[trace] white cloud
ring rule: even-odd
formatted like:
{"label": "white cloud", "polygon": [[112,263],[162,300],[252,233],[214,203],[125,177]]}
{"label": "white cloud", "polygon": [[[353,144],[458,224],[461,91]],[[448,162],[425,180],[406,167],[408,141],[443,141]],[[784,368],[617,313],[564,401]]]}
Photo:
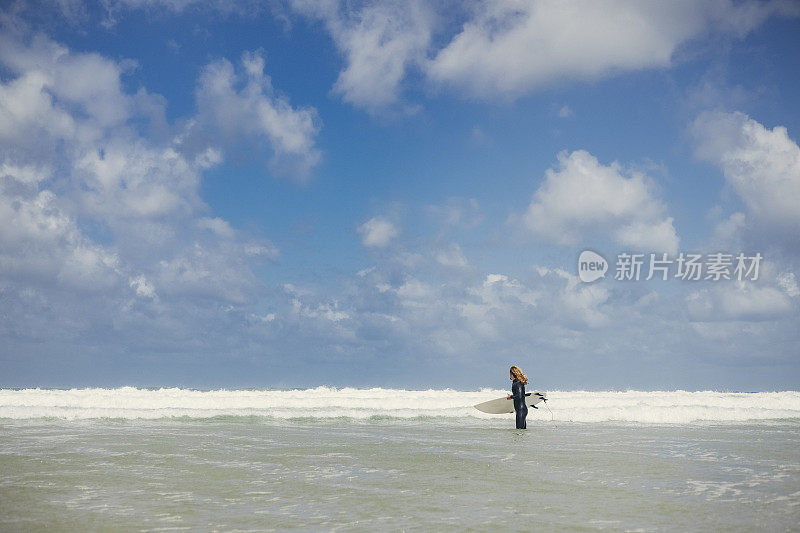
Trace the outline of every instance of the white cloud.
{"label": "white cloud", "polygon": [[785,272],[780,274],[777,278],[778,285],[785,291],[787,295],[791,297],[795,297],[800,296],[800,289],[797,282],[794,272]]}
{"label": "white cloud", "polygon": [[395,224],[381,217],[374,217],[358,227],[358,231],[362,236],[362,243],[364,246],[381,248],[385,247],[399,234],[399,230]]}
{"label": "white cloud", "polygon": [[[64,47],[40,35],[33,38],[31,44],[27,46],[7,35],[0,39],[0,62],[18,75],[25,74],[22,78],[26,83],[40,86],[62,103],[76,106],[88,116],[89,124],[101,128],[106,128],[121,124],[130,117],[133,104],[132,99],[121,90],[120,75],[128,66],[107,59],[93,53],[73,54]],[[46,98],[41,91],[29,90],[24,93],[31,98],[29,102],[34,105]],[[21,108],[27,112],[31,107],[24,104]],[[61,121],[69,120],[63,116]]]}
{"label": "white cloud", "polygon": [[[43,346],[49,338],[104,352],[107,347],[132,347],[142,352],[202,354],[215,342],[227,354],[248,352],[266,360],[271,352],[302,354],[305,362],[343,352],[378,364],[384,377],[389,353],[396,356],[397,365],[412,368],[421,361],[478,361],[486,367],[522,357],[542,362],[550,380],[560,366],[566,376],[596,357],[610,373],[635,362],[640,354],[673,362],[694,339],[683,314],[670,308],[669,295],[639,294],[635,285],[618,292],[612,283],[580,284],[573,275],[553,266],[526,273],[469,268],[444,270],[443,263],[459,268],[467,261],[458,244],[440,235],[420,249],[373,255],[381,264],[365,268],[342,286],[324,285],[325,296],[302,290],[254,305],[265,289],[252,273],[252,261],[274,257],[277,252],[265,239],[249,238],[202,203],[198,192],[202,171],[221,162],[225,143],[237,135],[220,102],[230,103],[235,115],[266,103],[279,118],[272,124],[261,115],[244,117],[247,134],[290,158],[295,154],[312,168],[315,133],[299,118],[297,133],[282,134],[297,108],[279,105],[258,55],[249,55],[237,66],[223,60],[211,64],[198,86],[210,99],[194,119],[195,148],[187,149],[189,135],[175,137],[176,125],[161,124],[163,135],[146,140],[137,132],[141,122],[164,120],[165,99],[142,92],[130,95],[119,81],[128,65],[95,55],[77,53],[44,40],[0,47],[0,61],[6,75],[0,83],[0,241],[0,334],[9,344],[31,338],[30,346]],[[538,208],[535,229],[545,231],[550,239],[580,239],[596,229],[632,246],[678,245],[673,224],[646,177],[614,165],[604,166],[584,152],[574,152],[548,177],[531,205]],[[796,306],[797,284],[793,274],[784,271],[774,286],[745,288],[731,294],[702,294],[715,312],[692,315],[708,321],[719,309],[726,321],[709,328],[706,321],[691,324],[709,334],[725,330],[715,343],[697,346],[697,353],[745,353],[749,346],[796,346],[796,313],[785,305]],[[475,227],[483,217],[476,202],[459,200],[429,212],[451,231]],[[392,97],[366,106],[392,105],[400,99],[400,86],[420,59],[416,44],[393,53],[410,58],[400,68],[392,62],[383,90]],[[366,246],[387,246],[395,242],[401,229],[385,217],[376,217],[358,229]],[[355,85],[342,84],[342,95],[369,102],[374,95],[357,91],[372,84],[369,64],[352,70]],[[586,219],[570,210],[569,192],[587,185],[603,202],[578,198],[592,216]],[[744,320],[755,320],[762,333],[740,326]],[[268,344],[267,335],[283,336],[280,344]],[[79,75],[83,78],[62,84],[57,79]],[[72,348],[60,347],[52,352],[60,356]],[[496,251],[471,248],[486,256]],[[346,19],[354,28],[362,22]]]}
{"label": "white cloud", "polygon": [[157,295],[153,286],[147,279],[144,275],[140,275],[136,277],[129,280],[130,287],[134,289],[137,295],[147,298],[156,298]]}
{"label": "white cloud", "polygon": [[464,256],[460,247],[457,243],[451,243],[451,244],[439,250],[435,254],[435,258],[438,263],[445,267],[458,268],[465,268],[469,266],[467,259]]}
{"label": "white cloud", "polygon": [[[412,268],[394,258],[377,266],[363,270],[357,276],[345,302],[335,302],[336,308],[347,314],[349,320],[346,331],[340,330],[341,324],[327,332],[335,342],[355,337],[362,342],[392,343],[399,350],[410,349],[414,352],[433,353],[461,358],[490,357],[491,347],[514,345],[515,351],[536,344],[583,345],[586,330],[608,327],[614,309],[609,303],[611,291],[599,285],[587,285],[562,270],[543,269],[526,282],[503,273],[481,274],[437,279],[437,263],[422,263]],[[394,266],[402,265],[402,279],[397,279]]]}
{"label": "white cloud", "polygon": [[490,98],[498,96],[517,96],[563,79],[589,80],[601,78],[622,71],[671,66],[676,48],[691,39],[711,32],[742,37],[776,11],[789,10],[779,3],[717,1],[713,2],[675,1],[671,2],[639,2],[617,1],[589,2],[561,2],[546,0],[508,1],[481,1],[474,4],[474,13],[461,30],[427,65],[427,73],[433,81],[458,87],[471,96]]}
{"label": "white cloud", "polygon": [[294,108],[286,97],[276,93],[269,76],[264,73],[265,62],[260,52],[243,54],[240,71],[236,72],[233,65],[225,59],[214,62],[205,67],[200,77],[196,93],[199,110],[197,125],[204,134],[227,143],[255,138],[266,139],[273,152],[271,167],[277,172],[304,182],[313,167],[320,161],[321,154],[315,145],[315,137],[319,130],[319,122],[315,108],[309,107]]}
{"label": "white cloud", "polygon": [[791,300],[778,287],[758,285],[752,282],[720,283],[710,289],[705,289],[692,293],[687,299],[689,313],[692,320],[698,322],[710,322],[738,320],[747,321],[757,321],[773,319],[790,314],[794,309]]}
{"label": "white cloud", "polygon": [[51,79],[42,72],[28,72],[0,88],[0,137],[5,142],[20,143],[30,139],[29,146],[35,146],[38,139],[33,136],[41,132],[47,135],[51,134],[58,139],[73,136],[76,127],[71,116],[62,110],[53,107],[51,94],[47,90],[52,84]]}
{"label": "white cloud", "polygon": [[203,204],[197,193],[199,182],[198,168],[182,157],[171,147],[151,147],[141,139],[109,138],[104,141],[99,149],[86,150],[85,154],[74,162],[74,174],[82,179],[86,189],[79,193],[87,213],[107,219],[111,223],[118,223],[121,218],[161,218],[177,212],[189,213]]}
{"label": "white cloud", "polygon": [[468,322],[471,328],[483,336],[493,337],[497,335],[498,329],[497,322],[513,308],[518,312],[525,312],[526,308],[536,307],[539,294],[524,285],[519,281],[504,274],[487,274],[481,284],[466,288],[468,297],[462,302],[456,304],[461,314]]}
{"label": "white cloud", "polygon": [[718,249],[722,249],[729,246],[740,246],[737,241],[741,231],[746,225],[746,217],[744,213],[739,212],[735,212],[727,218],[720,221],[715,225],[711,241],[711,246]]}
{"label": "white cloud", "polygon": [[746,214],[738,217],[719,230],[750,229],[757,232],[763,241],[764,235],[769,235],[772,240],[796,243],[800,234],[800,148],[789,136],[787,128],[780,126],[770,129],[741,113],[729,113],[716,111],[703,113],[692,124],[691,130],[697,142],[696,152],[698,156],[711,162],[721,169],[726,181],[741,199],[747,209]]}
{"label": "white cloud", "polygon": [[675,253],[678,248],[678,240],[671,216],[658,221],[650,219],[632,221],[619,227],[614,232],[614,236],[620,245],[637,250],[648,250],[664,251],[668,253]]}
{"label": "white cloud", "polygon": [[591,238],[609,237],[621,245],[635,249],[675,253],[679,240],[673,225],[673,218],[665,216],[665,207],[656,197],[646,176],[638,172],[625,170],[616,163],[605,166],[585,150],[569,153],[563,152],[558,155],[559,167],[546,170],[544,182],[534,194],[527,211],[520,219],[525,229],[533,234],[557,244],[575,245]]}
{"label": "white cloud", "polygon": [[[698,2],[683,0],[668,2],[632,2],[624,0],[561,2],[549,0],[483,0],[453,7],[414,1],[383,0],[367,2],[292,0],[294,11],[322,20],[346,60],[333,89],[353,105],[375,112],[398,103],[403,82],[416,69],[436,86],[449,86],[472,97],[491,99],[499,97],[513,98],[561,80],[594,80],[626,71],[670,67],[677,50],[694,39],[708,36],[742,38],[773,14],[796,15],[797,9],[783,2],[730,1]],[[460,18],[459,8],[465,10],[466,22],[454,33],[444,22]]]}
{"label": "white cloud", "polygon": [[350,319],[351,317],[349,313],[341,309],[337,301],[324,302],[319,299],[313,290],[297,287],[292,284],[284,284],[284,291],[287,295],[289,299],[289,315],[296,320],[310,319],[314,321],[319,320],[336,323]]}
{"label": "white cloud", "polygon": [[259,285],[247,262],[247,255],[242,245],[234,240],[216,239],[206,243],[195,242],[176,249],[169,256],[151,267],[158,282],[160,295],[206,299],[212,302],[232,302],[236,304],[245,304],[253,300],[253,289]]}
{"label": "white cloud", "polygon": [[401,305],[405,307],[418,308],[426,308],[438,294],[438,287],[412,277],[405,280],[403,284],[392,291],[400,298]]}
{"label": "white cloud", "polygon": [[[8,29],[0,38],[0,67],[8,74],[0,83],[0,285],[8,310],[2,330],[19,332],[16,338],[33,338],[38,344],[54,341],[118,347],[122,338],[158,350],[198,346],[197,331],[224,333],[230,319],[220,315],[221,304],[245,306],[254,301],[261,285],[251,270],[255,262],[273,258],[278,251],[265,239],[245,236],[221,218],[211,216],[199,195],[201,173],[222,161],[220,149],[201,142],[191,154],[184,151],[185,132],[173,133],[177,126],[165,124],[164,99],[140,89],[135,94],[126,93],[120,78],[129,66],[97,55],[74,52],[42,36],[32,37]],[[283,108],[282,99],[264,94],[266,82],[255,55],[245,62],[249,78],[254,114],[267,100],[279,118],[276,130],[261,129],[280,153],[306,153],[309,130],[301,118],[292,123],[294,110]],[[158,127],[160,133],[147,140],[138,133],[142,124]],[[296,135],[290,131],[293,123],[301,129]],[[232,98],[245,98],[249,96],[236,92]]]}
{"label": "white cloud", "polygon": [[346,63],[334,86],[334,91],[342,96],[343,100],[372,113],[398,103],[400,86],[410,68],[422,61],[431,39],[434,16],[428,3],[423,1],[401,1],[393,0],[355,4],[335,1],[329,2],[318,2],[311,0],[293,0],[292,5],[297,11],[322,20],[345,59]]}
{"label": "white cloud", "polygon": [[581,329],[585,327],[594,328],[610,325],[610,318],[608,313],[610,309],[607,305],[611,295],[610,289],[600,284],[587,284],[580,282],[577,276],[571,274],[561,269],[553,269],[541,267],[537,269],[540,284],[548,289],[544,292],[546,299],[545,304],[553,315],[562,323],[568,326]]}
{"label": "white cloud", "polygon": [[376,256],[378,263],[355,274],[346,291],[328,299],[307,294],[301,304],[311,310],[329,307],[347,315],[347,321],[315,321],[312,329],[330,345],[349,349],[371,347],[378,353],[408,353],[403,362],[428,358],[427,364],[490,365],[523,360],[535,352],[537,361],[546,358],[547,374],[566,367],[569,374],[579,371],[575,365],[620,370],[643,363],[641,358],[693,365],[700,352],[705,357],[741,357],[764,350],[764,338],[790,340],[796,338],[793,306],[787,293],[763,281],[736,286],[732,283],[720,284],[686,300],[686,290],[694,290],[696,285],[675,287],[676,291],[654,292],[651,286],[603,282],[587,285],[562,268],[540,267],[523,277],[504,272],[483,273],[478,269],[460,276],[443,276],[435,261],[408,263],[397,255]]}
{"label": "white cloud", "polygon": [[49,178],[52,174],[52,170],[46,167],[38,167],[34,165],[17,165],[4,160],[0,166],[0,179],[7,179],[16,181],[18,183],[26,185],[34,185]]}
{"label": "white cloud", "polygon": [[567,105],[563,105],[559,110],[557,114],[559,118],[570,118],[574,117],[574,113],[572,109]]}
{"label": "white cloud", "polygon": [[235,231],[228,222],[223,219],[217,217],[215,218],[203,217],[198,220],[198,227],[209,230],[222,237],[231,238],[235,236]]}
{"label": "white cloud", "polygon": [[15,283],[51,286],[61,284],[72,290],[98,290],[112,288],[116,283],[119,261],[117,254],[94,243],[83,235],[74,218],[63,210],[56,195],[50,190],[38,190],[19,186],[27,177],[17,180],[15,175],[7,171],[0,179],[0,283],[4,278]]}
{"label": "white cloud", "polygon": [[[627,71],[670,67],[679,48],[704,37],[742,38],[774,14],[790,16],[798,14],[796,6],[784,1],[724,0],[707,1],[635,2],[623,0],[560,2],[552,0],[480,0],[461,4],[435,3],[418,0],[373,0],[350,2],[343,0],[289,0],[288,9],[323,23],[345,62],[332,89],[345,101],[374,114],[392,108],[412,111],[418,108],[402,102],[402,92],[409,79],[424,78],[436,86],[449,86],[469,96],[488,99],[513,98],[562,80],[594,80]],[[118,17],[132,9],[151,11],[158,9],[178,15],[189,7],[252,18],[266,11],[289,26],[283,3],[269,3],[269,7],[245,0],[108,0],[104,3],[107,13],[106,25],[113,25]],[[460,27],[451,22],[464,21]]]}

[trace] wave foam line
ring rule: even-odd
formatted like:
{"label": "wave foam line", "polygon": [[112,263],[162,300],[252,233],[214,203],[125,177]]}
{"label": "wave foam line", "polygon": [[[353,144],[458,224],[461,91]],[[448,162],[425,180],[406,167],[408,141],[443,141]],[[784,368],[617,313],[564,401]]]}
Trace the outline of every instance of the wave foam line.
{"label": "wave foam line", "polygon": [[[135,419],[155,419],[175,417],[206,418],[221,416],[261,416],[281,419],[314,417],[366,419],[375,416],[399,418],[435,417],[454,418],[471,417],[494,419],[507,415],[488,415],[473,409],[474,404],[505,395],[506,390],[484,389],[477,391],[332,388],[324,386],[310,389],[282,390],[219,390],[203,391],[177,388],[145,389],[126,387],[112,389],[94,388],[63,390],[44,389],[0,390],[0,419],[20,419],[55,418],[71,420],[106,418]],[[800,419],[800,391],[747,393],[667,391],[646,392],[638,391],[548,391],[549,405],[558,421],[591,422],[619,421],[649,423],[729,422],[783,419]],[[529,419],[550,419],[542,411],[530,410]]]}

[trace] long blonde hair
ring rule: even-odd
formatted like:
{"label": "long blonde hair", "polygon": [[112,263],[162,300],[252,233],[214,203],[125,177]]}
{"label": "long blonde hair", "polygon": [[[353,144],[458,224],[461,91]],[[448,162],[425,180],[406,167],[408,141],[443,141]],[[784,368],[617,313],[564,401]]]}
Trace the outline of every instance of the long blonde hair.
{"label": "long blonde hair", "polygon": [[514,376],[516,380],[523,384],[527,384],[528,380],[524,373],[516,366],[511,366],[510,373]]}

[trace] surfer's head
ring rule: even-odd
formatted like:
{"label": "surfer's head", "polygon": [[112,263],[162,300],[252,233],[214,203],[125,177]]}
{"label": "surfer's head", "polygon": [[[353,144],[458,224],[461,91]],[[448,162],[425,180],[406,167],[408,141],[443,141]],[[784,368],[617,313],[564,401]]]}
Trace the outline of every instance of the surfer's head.
{"label": "surfer's head", "polygon": [[510,371],[510,379],[518,381],[523,384],[527,384],[528,380],[524,373],[516,366],[511,366]]}

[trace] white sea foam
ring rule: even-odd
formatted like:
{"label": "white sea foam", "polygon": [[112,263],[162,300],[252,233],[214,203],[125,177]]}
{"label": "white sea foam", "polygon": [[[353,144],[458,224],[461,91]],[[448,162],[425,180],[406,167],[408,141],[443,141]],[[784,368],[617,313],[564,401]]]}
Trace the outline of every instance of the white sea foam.
{"label": "white sea foam", "polygon": [[[221,390],[203,391],[177,388],[145,389],[124,387],[113,389],[92,388],[64,390],[44,389],[0,390],[0,419],[62,418],[67,419],[120,418],[125,419],[155,419],[175,417],[206,418],[221,416],[260,416],[281,419],[306,417],[366,419],[375,416],[398,418],[432,417],[497,419],[505,415],[488,415],[475,410],[472,405],[507,394],[505,390],[483,389],[479,391],[368,389],[320,387],[300,390]],[[548,403],[556,420],[580,422],[619,421],[649,423],[730,422],[778,419],[800,419],[800,391],[750,393],[666,391],[645,392],[639,391],[548,391]],[[549,411],[530,410],[529,419],[550,419]]]}

